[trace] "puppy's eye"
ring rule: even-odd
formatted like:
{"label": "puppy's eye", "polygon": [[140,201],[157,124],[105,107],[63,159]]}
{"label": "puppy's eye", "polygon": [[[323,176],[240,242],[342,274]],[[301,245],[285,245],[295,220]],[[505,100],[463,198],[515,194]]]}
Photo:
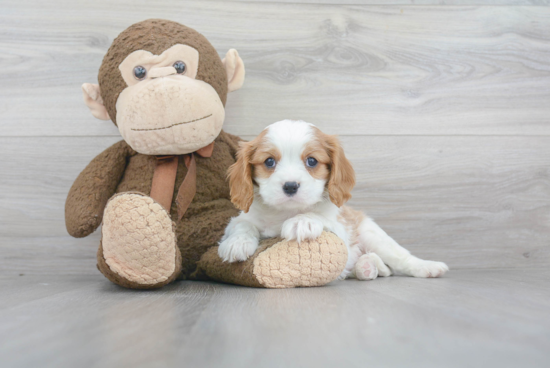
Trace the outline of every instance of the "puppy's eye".
{"label": "puppy's eye", "polygon": [[276,163],[275,159],[271,158],[269,158],[265,160],[264,163],[267,168],[274,168],[276,164]]}
{"label": "puppy's eye", "polygon": [[178,74],[182,74],[185,72],[186,68],[186,64],[182,61],[176,61],[173,65],[173,66],[176,70]]}
{"label": "puppy's eye", "polygon": [[307,166],[312,168],[316,166],[318,163],[318,162],[315,158],[311,157],[308,157],[306,160],[306,164]]}
{"label": "puppy's eye", "polygon": [[144,79],[147,73],[147,70],[142,66],[136,66],[133,71],[134,75],[136,79],[140,80]]}

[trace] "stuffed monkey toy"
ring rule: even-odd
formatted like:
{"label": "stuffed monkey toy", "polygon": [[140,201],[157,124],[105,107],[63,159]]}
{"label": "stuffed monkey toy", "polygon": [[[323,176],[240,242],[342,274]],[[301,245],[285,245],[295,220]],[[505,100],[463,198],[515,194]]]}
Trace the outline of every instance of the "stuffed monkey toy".
{"label": "stuffed monkey toy", "polygon": [[235,161],[240,139],[222,130],[227,93],[239,89],[243,84],[245,72],[244,65],[236,50],[231,49],[222,61],[206,37],[192,29],[171,21],[153,19],[134,24],[120,34],[113,42],[103,60],[98,77],[99,84],[82,85],[85,103],[96,118],[113,121],[124,138],[94,158],[76,179],[69,192],[65,208],[66,228],[73,237],[84,237],[94,232],[102,223],[101,240],[97,255],[98,269],[111,281],[123,287],[141,289],[159,288],[177,279],[212,280],[249,286],[275,288],[323,285],[337,278],[344,268],[347,260],[347,250],[342,241],[333,234],[324,232],[318,240],[298,243],[281,239],[265,239],[256,253],[245,262],[225,263],[217,256],[217,245],[230,218],[239,214],[230,199],[227,170]]}

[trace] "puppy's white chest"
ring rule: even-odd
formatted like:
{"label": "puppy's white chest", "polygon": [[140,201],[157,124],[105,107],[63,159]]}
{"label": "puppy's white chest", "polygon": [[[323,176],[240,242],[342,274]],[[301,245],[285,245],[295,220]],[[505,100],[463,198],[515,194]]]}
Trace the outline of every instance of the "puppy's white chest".
{"label": "puppy's white chest", "polygon": [[278,219],[275,221],[271,221],[264,223],[264,225],[260,230],[261,237],[264,238],[277,237],[281,235],[282,225],[285,219]]}
{"label": "puppy's white chest", "polygon": [[279,226],[278,230],[277,230],[273,228],[265,229],[262,231],[261,232],[261,237],[263,238],[267,238],[276,237],[280,236],[281,231],[281,227]]}
{"label": "puppy's white chest", "polygon": [[290,218],[296,215],[296,213],[292,212],[290,213],[272,213],[268,216],[264,217],[261,225],[259,228],[261,237],[264,238],[277,237],[281,236],[282,228],[283,223]]}

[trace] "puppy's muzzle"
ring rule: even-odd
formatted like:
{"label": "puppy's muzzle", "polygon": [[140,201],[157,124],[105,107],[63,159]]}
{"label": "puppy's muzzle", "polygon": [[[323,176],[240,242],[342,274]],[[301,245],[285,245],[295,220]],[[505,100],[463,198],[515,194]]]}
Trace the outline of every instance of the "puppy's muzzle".
{"label": "puppy's muzzle", "polygon": [[300,184],[296,182],[287,182],[282,186],[283,190],[287,196],[292,196],[297,193],[298,189],[300,186]]}

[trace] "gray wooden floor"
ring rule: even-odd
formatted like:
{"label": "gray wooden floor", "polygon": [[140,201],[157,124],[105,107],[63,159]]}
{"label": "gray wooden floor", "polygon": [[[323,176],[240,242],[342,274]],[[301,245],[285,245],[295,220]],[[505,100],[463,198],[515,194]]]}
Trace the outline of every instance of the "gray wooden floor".
{"label": "gray wooden floor", "polygon": [[1,367],[161,367],[172,366],[197,367],[548,367],[550,356],[550,274],[549,270],[494,269],[454,271],[442,279],[423,280],[401,277],[392,277],[369,282],[351,280],[335,282],[325,287],[306,289],[267,290],[200,282],[179,282],[154,293],[126,290],[111,284],[101,276],[25,276],[0,278],[2,297],[0,304]]}
{"label": "gray wooden floor", "polygon": [[[550,350],[550,80],[550,1],[542,0],[272,0],[266,1],[146,0],[2,0],[0,10],[0,367],[251,366],[417,366],[462,367],[549,366]],[[418,256],[448,262],[452,272],[438,281],[395,277],[367,282],[346,281],[315,289],[259,290],[209,283],[178,283],[156,292],[125,291],[108,283],[95,268],[98,233],[84,239],[69,238],[64,227],[64,198],[74,179],[94,156],[121,138],[113,124],[93,119],[82,102],[80,86],[85,82],[96,82],[99,65],[113,38],[130,24],[148,18],[166,18],[192,26],[207,36],[222,56],[230,48],[238,49],[248,71],[244,87],[228,97],[225,130],[248,139],[256,135],[268,124],[285,118],[304,119],[333,134],[339,134],[359,178],[350,204],[369,213],[392,236]]]}

